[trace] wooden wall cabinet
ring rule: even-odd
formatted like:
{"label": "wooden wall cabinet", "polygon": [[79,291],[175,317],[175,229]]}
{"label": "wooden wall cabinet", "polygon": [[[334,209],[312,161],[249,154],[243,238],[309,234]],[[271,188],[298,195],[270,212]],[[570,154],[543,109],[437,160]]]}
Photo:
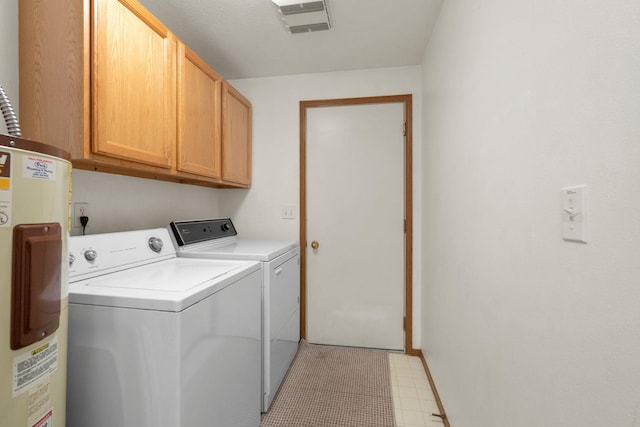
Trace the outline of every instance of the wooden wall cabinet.
{"label": "wooden wall cabinet", "polygon": [[223,85],[222,100],[222,181],[244,187],[249,187],[251,182],[251,137],[252,110],[250,102],[235,89],[225,81]]}
{"label": "wooden wall cabinet", "polygon": [[195,175],[204,179],[220,180],[221,176],[221,102],[222,78],[182,42],[178,42],[178,129],[177,152],[177,170],[186,176]]}
{"label": "wooden wall cabinet", "polygon": [[176,123],[175,76],[176,41],[172,33],[155,18],[140,8],[137,3],[124,0],[96,0],[94,6],[92,57],[92,152],[168,169],[173,167]]}
{"label": "wooden wall cabinet", "polygon": [[197,174],[199,180],[211,180],[224,186],[248,188],[251,183],[251,105],[248,100],[220,76],[182,42],[178,40],[178,115],[177,170],[185,179]]}
{"label": "wooden wall cabinet", "polygon": [[[248,187],[251,179],[225,178],[225,169],[237,170],[237,153],[244,153],[245,148],[237,148],[231,139],[241,137],[241,147],[246,147],[245,135],[234,129],[225,140],[223,80],[169,31],[166,27],[135,0],[21,0],[19,4],[20,72],[20,120],[25,137],[42,141],[70,152],[76,168],[217,187],[225,186]],[[250,139],[250,104],[246,103],[249,111],[248,134]],[[225,157],[224,147],[235,154]],[[231,126],[238,127],[235,118]]]}

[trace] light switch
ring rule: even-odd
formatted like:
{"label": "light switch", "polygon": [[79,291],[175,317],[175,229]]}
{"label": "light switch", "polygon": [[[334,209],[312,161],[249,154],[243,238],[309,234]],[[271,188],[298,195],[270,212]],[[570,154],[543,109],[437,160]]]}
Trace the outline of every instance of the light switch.
{"label": "light switch", "polygon": [[562,220],[562,236],[564,240],[587,243],[587,188],[585,184],[581,186],[562,188],[562,204],[561,208]]}
{"label": "light switch", "polygon": [[294,205],[283,205],[282,208],[282,218],[285,219],[295,219],[297,215],[296,214],[296,206]]}

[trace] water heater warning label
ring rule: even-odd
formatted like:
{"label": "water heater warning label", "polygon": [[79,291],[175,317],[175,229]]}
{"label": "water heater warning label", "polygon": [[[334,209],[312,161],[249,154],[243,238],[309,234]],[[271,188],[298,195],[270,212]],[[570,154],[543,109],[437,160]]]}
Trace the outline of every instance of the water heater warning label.
{"label": "water heater warning label", "polygon": [[53,420],[53,412],[51,398],[51,384],[50,379],[45,379],[36,386],[29,392],[27,412],[29,422],[27,426],[38,427],[51,427]]}
{"label": "water heater warning label", "polygon": [[10,227],[11,225],[11,169],[11,153],[0,151],[0,227]]}
{"label": "water heater warning label", "polygon": [[8,188],[8,184],[7,179],[10,178],[11,161],[11,153],[0,152],[0,178],[2,178],[0,185],[0,189],[4,189]]}
{"label": "water heater warning label", "polygon": [[33,424],[30,425],[33,427],[53,427],[53,412],[54,411],[50,410],[39,420],[38,420]]}
{"label": "water heater warning label", "polygon": [[14,397],[24,392],[33,386],[40,380],[51,375],[57,369],[58,341],[56,336],[49,342],[37,348],[24,353],[14,358],[13,369],[13,384],[12,391]]}

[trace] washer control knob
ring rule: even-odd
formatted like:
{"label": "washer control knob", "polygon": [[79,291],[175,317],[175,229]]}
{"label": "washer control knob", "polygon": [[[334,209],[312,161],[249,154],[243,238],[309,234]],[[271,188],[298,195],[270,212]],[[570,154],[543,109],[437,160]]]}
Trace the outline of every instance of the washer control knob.
{"label": "washer control knob", "polygon": [[163,241],[159,238],[155,237],[151,237],[148,241],[148,245],[151,250],[157,253],[159,253],[162,249],[163,245]]}
{"label": "washer control knob", "polygon": [[95,250],[89,249],[91,250],[87,250],[84,252],[84,256],[87,261],[92,262],[97,258],[97,253]]}
{"label": "washer control knob", "polygon": [[221,229],[224,231],[229,231],[230,229],[230,225],[228,223],[224,223],[221,225]]}
{"label": "washer control knob", "polygon": [[75,261],[75,255],[71,253],[69,253],[69,258],[68,263],[69,261],[69,266],[72,266]]}

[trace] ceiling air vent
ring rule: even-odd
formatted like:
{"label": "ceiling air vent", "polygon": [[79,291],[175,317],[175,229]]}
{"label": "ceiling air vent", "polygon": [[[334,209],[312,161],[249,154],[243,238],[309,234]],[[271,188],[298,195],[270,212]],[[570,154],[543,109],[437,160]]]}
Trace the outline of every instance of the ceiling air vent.
{"label": "ceiling air vent", "polygon": [[296,34],[316,31],[327,30],[331,28],[331,23],[327,6],[326,0],[316,1],[284,0],[272,0],[281,14],[281,18],[288,31],[292,34]]}

